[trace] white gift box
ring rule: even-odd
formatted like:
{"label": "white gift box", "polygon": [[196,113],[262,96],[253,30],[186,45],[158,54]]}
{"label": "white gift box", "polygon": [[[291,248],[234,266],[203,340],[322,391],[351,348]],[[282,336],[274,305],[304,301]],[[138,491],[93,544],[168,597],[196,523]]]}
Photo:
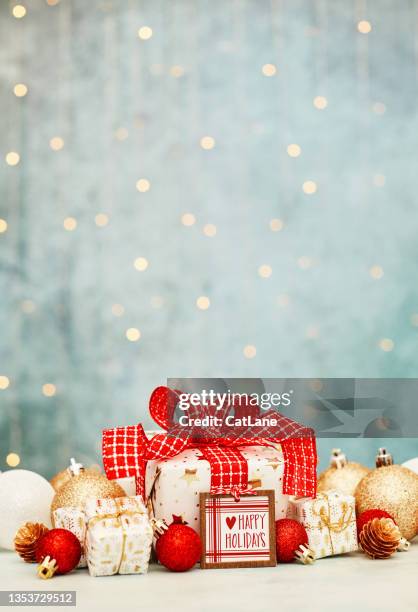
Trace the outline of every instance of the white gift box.
{"label": "white gift box", "polygon": [[147,572],[151,550],[153,531],[147,511],[140,496],[110,499],[91,499],[87,500],[84,507],[87,524],[86,542],[85,549],[89,571],[92,576],[104,576],[116,574],[138,574]]}
{"label": "white gift box", "polygon": [[[202,458],[202,453],[197,449],[190,448],[184,451],[174,458],[148,462],[146,472],[146,494],[148,501],[148,507],[156,519],[165,519],[168,524],[172,523],[173,515],[180,516],[194,529],[200,531],[199,493],[210,491],[211,475],[209,462]],[[248,484],[255,489],[270,489],[275,491],[275,520],[286,517],[289,496],[282,493],[285,462],[281,448],[278,443],[275,447],[251,446],[243,446],[238,449],[248,463]]]}
{"label": "white gift box", "polygon": [[353,496],[342,494],[336,491],[319,492],[315,499],[309,498],[290,498],[288,511],[287,515],[303,524],[308,534],[309,547],[314,553],[316,558],[346,553],[358,550],[357,529],[356,525],[355,500]]}

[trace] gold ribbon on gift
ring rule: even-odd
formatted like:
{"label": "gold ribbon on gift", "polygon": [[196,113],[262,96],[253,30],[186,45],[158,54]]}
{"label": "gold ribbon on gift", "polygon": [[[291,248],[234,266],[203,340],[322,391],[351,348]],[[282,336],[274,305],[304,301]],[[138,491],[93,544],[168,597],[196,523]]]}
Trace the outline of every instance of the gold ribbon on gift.
{"label": "gold ribbon on gift", "polygon": [[[354,522],[355,518],[352,507],[345,501],[341,501],[342,516],[336,521],[331,521],[331,508],[329,496],[325,493],[319,493],[317,498],[313,502],[312,515],[319,518],[319,523],[312,528],[318,528],[322,531],[324,529],[328,529],[332,553],[335,554],[334,550],[333,535],[345,531],[350,524]],[[323,504],[324,501],[326,505]]]}
{"label": "gold ribbon on gift", "polygon": [[114,526],[122,528],[122,545],[120,558],[117,567],[116,573],[119,573],[125,554],[127,535],[128,535],[122,520],[122,516],[132,516],[144,514],[141,508],[138,506],[137,510],[128,510],[123,507],[123,498],[115,498],[111,501],[115,504],[116,508],[115,512],[92,516],[88,521],[87,524],[86,536],[89,528],[107,519],[112,519],[116,521]]}

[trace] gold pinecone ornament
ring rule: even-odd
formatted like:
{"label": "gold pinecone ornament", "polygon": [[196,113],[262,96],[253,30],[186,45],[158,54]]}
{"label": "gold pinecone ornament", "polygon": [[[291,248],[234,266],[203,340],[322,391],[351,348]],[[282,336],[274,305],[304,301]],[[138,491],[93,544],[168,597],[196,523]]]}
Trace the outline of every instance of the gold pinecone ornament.
{"label": "gold pinecone ornament", "polygon": [[412,540],[418,532],[418,475],[406,468],[398,465],[393,465],[392,456],[383,449],[379,449],[379,453],[376,458],[376,463],[378,467],[363,478],[357,487],[355,493],[357,514],[359,515],[366,510],[373,509],[383,509],[391,515],[399,528],[402,536],[408,540]]}
{"label": "gold pinecone ornament", "polygon": [[21,527],[17,532],[14,541],[15,550],[24,561],[28,563],[36,563],[35,553],[36,547],[38,542],[49,530],[43,523],[32,523],[28,522]]}
{"label": "gold pinecone ornament", "polygon": [[399,529],[392,519],[388,518],[374,518],[364,525],[359,536],[359,540],[361,547],[366,554],[373,559],[384,559],[390,557],[399,547],[402,537]]}
{"label": "gold pinecone ornament", "polygon": [[358,484],[371,470],[357,462],[348,462],[345,454],[339,449],[333,449],[331,454],[329,467],[319,475],[318,482],[318,492],[323,492],[329,490],[336,490],[342,494],[347,495],[353,495]]}

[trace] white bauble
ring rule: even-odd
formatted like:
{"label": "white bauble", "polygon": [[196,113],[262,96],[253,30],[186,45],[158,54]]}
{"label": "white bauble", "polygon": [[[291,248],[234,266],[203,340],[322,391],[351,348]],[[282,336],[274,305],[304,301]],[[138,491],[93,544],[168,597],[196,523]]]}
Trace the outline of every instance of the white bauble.
{"label": "white bauble", "polygon": [[405,467],[418,474],[418,457],[411,459],[403,463],[402,466]]}
{"label": "white bauble", "polygon": [[0,476],[0,548],[14,549],[14,537],[18,529],[26,522],[42,523],[51,528],[50,515],[50,508],[55,492],[50,483],[36,472],[19,469],[4,472]]}

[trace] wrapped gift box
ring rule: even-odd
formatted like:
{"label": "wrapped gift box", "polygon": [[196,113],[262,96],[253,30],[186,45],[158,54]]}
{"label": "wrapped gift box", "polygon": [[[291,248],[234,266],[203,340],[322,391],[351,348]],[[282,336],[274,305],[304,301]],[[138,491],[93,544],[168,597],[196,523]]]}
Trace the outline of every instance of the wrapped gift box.
{"label": "wrapped gift box", "polygon": [[84,512],[76,507],[67,507],[63,508],[60,508],[54,511],[53,516],[53,523],[55,528],[62,528],[71,531],[78,539],[80,541],[82,553],[79,563],[77,567],[82,568],[87,567],[87,563],[85,553],[86,520]]}
{"label": "wrapped gift box", "polygon": [[137,496],[111,499],[90,499],[86,501],[84,510],[86,515],[87,527],[85,550],[89,571],[92,576],[103,576],[117,574],[134,574],[147,572],[153,536],[153,530],[145,507],[141,498]]}
{"label": "wrapped gift box", "polygon": [[290,498],[287,514],[289,518],[294,518],[303,524],[307,532],[309,541],[309,547],[314,553],[316,558],[346,553],[358,550],[358,546],[354,496],[344,495],[335,491],[328,491],[319,493],[315,499],[309,498]]}
{"label": "wrapped gift box", "polygon": [[[258,406],[235,406],[231,400],[218,417],[222,423],[213,430],[207,431],[208,437],[202,436],[202,429],[197,423],[203,420],[195,417],[192,424],[185,427],[175,419],[176,406],[180,400],[180,392],[159,386],[151,395],[149,406],[151,418],[164,430],[151,437],[146,434],[141,424],[116,427],[103,431],[102,443],[103,463],[108,479],[135,478],[137,496],[142,495],[156,519],[164,519],[170,524],[174,515],[181,515],[194,529],[199,529],[199,492],[209,492],[213,494],[232,494],[235,498],[250,493],[252,489],[272,489],[275,494],[275,514],[277,519],[285,517],[289,495],[316,495],[316,467],[317,459],[315,437],[312,430],[273,410],[263,413]],[[231,433],[229,418],[241,414],[240,423]],[[193,415],[201,415],[210,410],[206,404],[194,408]],[[247,412],[258,424],[250,427],[245,421],[248,416]]]}
{"label": "wrapped gift box", "polygon": [[[199,507],[199,493],[211,491],[211,472],[209,462],[202,458],[202,453],[197,449],[192,448],[184,451],[172,459],[168,459],[148,462],[146,470],[146,493],[149,509],[157,519],[165,519],[169,525],[172,521],[173,515],[180,516],[192,527],[198,531],[200,526]],[[248,463],[248,485],[255,489],[270,489],[275,491],[275,519],[284,518],[286,514],[289,496],[283,494],[284,459],[280,444],[273,447],[253,446],[242,446],[239,450]]]}

